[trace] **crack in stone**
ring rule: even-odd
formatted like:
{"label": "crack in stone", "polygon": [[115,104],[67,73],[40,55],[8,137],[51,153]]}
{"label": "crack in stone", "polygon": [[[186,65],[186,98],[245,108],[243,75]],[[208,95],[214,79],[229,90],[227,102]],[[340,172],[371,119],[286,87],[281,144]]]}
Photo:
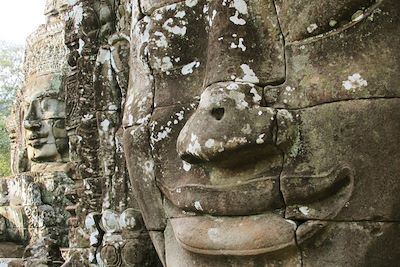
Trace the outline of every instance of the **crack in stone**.
{"label": "crack in stone", "polygon": [[400,101],[400,96],[392,96],[394,97],[386,96],[383,96],[379,97],[363,97],[355,99],[347,99],[335,100],[327,102],[320,103],[313,105],[306,106],[297,108],[292,108],[278,107],[274,107],[275,109],[280,110],[284,110],[293,111],[300,110],[327,105],[337,103],[347,102],[356,101],[363,101],[367,100],[376,101],[380,100],[399,99]]}
{"label": "crack in stone", "polygon": [[[275,0],[272,1],[275,11],[277,17],[278,25],[282,37],[283,47],[283,59],[285,71],[284,70],[285,76],[281,84],[275,85],[276,86],[281,85],[285,83],[288,76],[288,67],[287,69],[288,62],[286,46],[286,40],[284,35],[282,29],[280,18],[278,12],[277,6]],[[285,153],[282,149],[278,147],[279,152],[280,151],[282,158],[282,164],[280,172],[278,176],[279,189],[279,193],[284,203],[284,206],[283,217],[286,218],[286,207],[288,206],[282,191],[281,183],[281,179],[285,164],[286,156],[285,158]],[[297,226],[293,233],[294,235],[294,239],[296,248],[299,254],[300,260],[300,266],[303,267],[304,263],[303,262],[303,253],[299,245],[298,240],[297,234],[298,224]],[[277,111],[275,114],[276,136],[275,143],[277,142],[278,135],[279,129],[279,125],[277,117]],[[265,94],[264,92],[263,96],[265,99]]]}
{"label": "crack in stone", "polygon": [[[303,222],[308,221],[325,222],[344,223],[389,223],[400,224],[400,220],[374,220],[370,219],[360,220],[344,220],[326,219],[307,219]],[[294,219],[293,221],[298,221]]]}
{"label": "crack in stone", "polygon": [[176,1],[172,1],[167,3],[167,4],[159,6],[155,5],[155,7],[150,8],[147,13],[142,9],[141,8],[142,13],[148,16],[151,16],[156,10],[164,8],[171,5],[183,3],[187,0],[178,0]]}
{"label": "crack in stone", "polygon": [[284,84],[285,83],[288,76],[287,70],[288,72],[287,64],[288,66],[287,60],[286,41],[286,39],[283,33],[282,26],[282,25],[279,14],[278,15],[278,10],[276,2],[276,0],[272,0],[272,1],[277,19],[279,30],[281,34],[282,38],[283,46],[283,62],[286,64],[284,65],[285,71],[285,76],[283,82],[280,84]]}

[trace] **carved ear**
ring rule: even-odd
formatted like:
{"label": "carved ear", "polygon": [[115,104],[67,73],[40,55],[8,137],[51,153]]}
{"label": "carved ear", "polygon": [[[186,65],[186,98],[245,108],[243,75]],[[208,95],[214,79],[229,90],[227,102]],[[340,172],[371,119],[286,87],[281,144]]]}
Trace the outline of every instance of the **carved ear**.
{"label": "carved ear", "polygon": [[26,147],[22,147],[19,149],[17,166],[16,166],[19,173],[26,172],[30,170],[30,164],[28,158],[27,152],[27,148]]}

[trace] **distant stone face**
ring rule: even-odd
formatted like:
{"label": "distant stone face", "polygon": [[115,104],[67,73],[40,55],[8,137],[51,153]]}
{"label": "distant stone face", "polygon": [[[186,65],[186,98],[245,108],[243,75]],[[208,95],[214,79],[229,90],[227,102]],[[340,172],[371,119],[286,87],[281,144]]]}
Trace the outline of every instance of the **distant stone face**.
{"label": "distant stone face", "polygon": [[44,91],[31,92],[35,94],[27,96],[24,100],[27,108],[24,113],[23,123],[25,130],[25,136],[27,144],[28,159],[34,162],[50,162],[68,160],[68,139],[65,127],[65,107],[64,100],[55,92],[43,90]]}
{"label": "distant stone face", "polygon": [[[68,230],[67,221],[71,214],[65,208],[71,204],[64,194],[72,188],[73,182],[70,177],[69,152],[68,138],[65,123],[66,118],[63,82],[66,63],[66,50],[63,41],[64,26],[63,13],[59,9],[56,13],[48,13],[48,20],[46,24],[42,25],[28,38],[24,64],[25,76],[23,87],[19,93],[11,120],[13,120],[12,138],[13,176],[5,178],[1,181],[1,198],[0,215],[2,220],[0,249],[2,258],[17,258],[0,260],[7,266],[59,266],[62,261],[61,248],[68,246]],[[15,252],[6,253],[13,244]]]}
{"label": "distant stone face", "polygon": [[[397,146],[400,114],[396,108],[400,94],[399,64],[400,60],[400,7],[397,1],[348,0],[335,2],[230,0],[220,1],[150,1],[141,1],[142,13],[132,27],[130,78],[123,119],[125,152],[132,184],[147,228],[153,236],[153,242],[167,266],[330,266],[375,264],[382,251],[377,244],[399,242],[399,237],[388,234],[398,229],[400,200],[397,193],[400,188],[398,179],[400,152]],[[390,249],[390,265],[399,260],[399,249]]]}

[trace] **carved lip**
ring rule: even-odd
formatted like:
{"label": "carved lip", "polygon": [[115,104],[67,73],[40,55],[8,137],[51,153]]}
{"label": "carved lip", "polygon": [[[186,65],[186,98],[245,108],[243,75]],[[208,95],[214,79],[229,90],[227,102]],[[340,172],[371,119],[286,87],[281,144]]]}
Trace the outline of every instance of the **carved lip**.
{"label": "carved lip", "polygon": [[162,191],[174,205],[183,210],[189,212],[194,212],[214,215],[233,216],[256,214],[269,210],[279,209],[284,207],[282,198],[280,194],[279,187],[278,177],[267,177],[250,180],[239,184],[218,186],[208,185],[201,185],[191,184],[170,189],[161,183],[159,184]]}
{"label": "carved lip", "polygon": [[[216,186],[212,185],[188,184],[171,189],[159,182],[160,188],[170,201],[177,207],[185,211],[220,216],[236,216],[258,214],[284,208],[308,205],[312,206],[319,203],[322,203],[323,216],[314,219],[323,219],[334,216],[340,211],[351,196],[353,185],[353,175],[350,168],[345,166],[341,166],[321,175],[315,176],[311,175],[305,176],[300,176],[296,175],[290,176],[286,175],[278,181],[279,177],[266,177],[249,180],[238,184]],[[300,219],[309,219],[304,216]]]}
{"label": "carved lip", "polygon": [[[272,212],[276,198],[275,194],[278,184],[275,178],[269,178],[255,179],[239,185],[225,186],[210,186],[190,185],[179,187],[173,192],[168,191],[167,197],[177,206],[187,211],[194,211],[198,214],[203,213],[225,215],[232,215],[233,211],[245,216],[228,217],[204,215],[170,219],[177,240],[182,247],[194,253],[213,255],[255,255],[267,253],[289,248],[295,244],[295,231],[297,238],[296,242],[302,242],[315,234],[327,224],[323,220],[334,218],[340,211],[351,197],[354,179],[350,168],[343,166],[319,176],[295,176],[291,177],[285,176],[283,183],[286,191],[282,192],[286,201],[286,217],[292,220],[288,220]],[[298,215],[292,211],[303,205],[310,207],[309,217],[305,214]],[[250,215],[257,210],[263,210],[261,215]],[[297,227],[295,221],[300,219],[303,223]]]}
{"label": "carved lip", "polygon": [[47,137],[48,139],[48,133],[33,133],[27,137],[28,141],[28,145],[35,147],[39,147],[39,146],[43,145],[48,142]]}
{"label": "carved lip", "polygon": [[235,217],[223,217],[201,216],[178,218],[171,219],[171,224],[177,241],[185,249],[194,253],[212,255],[234,255],[239,256],[263,254],[295,246],[295,233],[296,225],[291,222],[284,219],[278,215],[271,213],[267,214]]}

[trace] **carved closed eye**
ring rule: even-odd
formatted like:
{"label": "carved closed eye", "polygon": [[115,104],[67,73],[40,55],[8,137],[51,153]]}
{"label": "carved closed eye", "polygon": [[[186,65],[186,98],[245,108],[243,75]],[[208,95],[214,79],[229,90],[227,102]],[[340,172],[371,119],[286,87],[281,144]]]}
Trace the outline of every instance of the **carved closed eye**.
{"label": "carved closed eye", "polygon": [[291,0],[287,1],[277,0],[277,5],[278,15],[282,30],[287,42],[292,43],[312,41],[339,33],[348,28],[356,26],[360,22],[376,13],[382,1],[383,0],[347,0],[339,1],[321,0],[320,3],[316,4],[307,0]]}

